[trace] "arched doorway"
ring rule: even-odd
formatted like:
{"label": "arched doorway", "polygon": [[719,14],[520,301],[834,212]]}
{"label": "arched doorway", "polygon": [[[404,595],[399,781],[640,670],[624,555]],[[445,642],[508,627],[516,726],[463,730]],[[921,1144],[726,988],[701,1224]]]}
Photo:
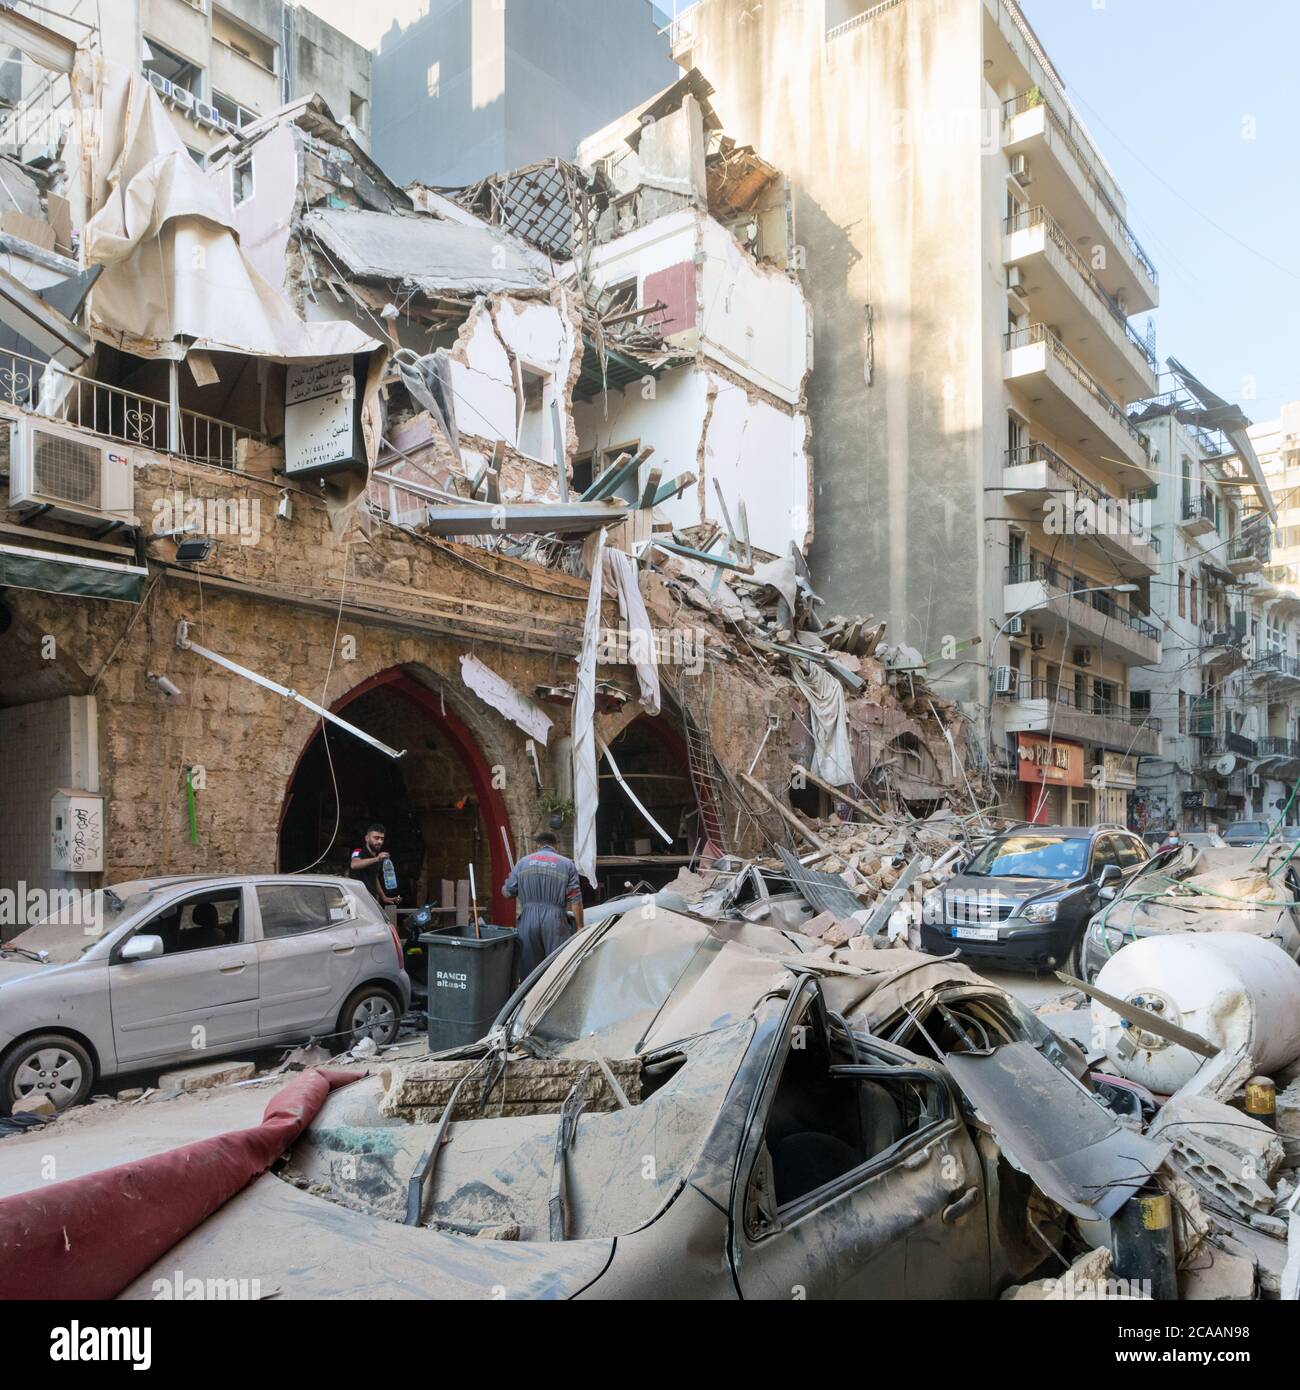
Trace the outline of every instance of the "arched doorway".
{"label": "arched doorway", "polygon": [[619,785],[606,759],[599,763],[600,798],[596,818],[598,872],[604,896],[622,894],[627,883],[643,881],[657,887],[671,881],[697,851],[703,830],[684,737],[672,720],[664,715],[640,716],[630,722],[609,745],[622,776],[655,820],[674,838],[671,846],[658,836]]}
{"label": "arched doorway", "polygon": [[279,863],[282,872],[300,871],[319,860],[319,870],[345,873],[351,850],[359,845],[370,821],[382,821],[388,832],[388,846],[398,872],[404,908],[440,899],[442,883],[466,880],[473,863],[481,911],[502,925],[514,924],[514,903],[501,891],[509,869],[506,840],[514,851],[504,799],[493,785],[490,767],[471,731],[430,688],[402,669],[393,668],[362,683],[330,706],[334,712],[406,754],[396,761],[335,726],[319,724],[301,754],[287,787],[280,820]]}

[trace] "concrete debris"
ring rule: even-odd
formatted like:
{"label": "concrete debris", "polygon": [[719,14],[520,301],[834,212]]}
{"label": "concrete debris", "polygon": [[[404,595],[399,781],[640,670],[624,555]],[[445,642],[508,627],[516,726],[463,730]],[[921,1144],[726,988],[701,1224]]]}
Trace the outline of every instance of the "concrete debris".
{"label": "concrete debris", "polygon": [[1248,1220],[1257,1213],[1270,1214],[1277,1202],[1271,1183],[1284,1157],[1282,1142],[1270,1129],[1239,1110],[1203,1097],[1173,1098],[1162,1109],[1149,1131],[1150,1137],[1167,1139],[1172,1146],[1169,1162],[1173,1169],[1196,1188],[1205,1204]]}
{"label": "concrete debris", "polygon": [[50,1117],[54,1116],[57,1109],[52,1099],[46,1094],[31,1094],[13,1102],[10,1113]]}
{"label": "concrete debris", "polygon": [[1113,1253],[1107,1248],[1095,1248],[1078,1257],[1062,1276],[1041,1279],[1008,1288],[1001,1296],[1004,1301],[1073,1301],[1077,1300],[1132,1301],[1141,1297],[1130,1290],[1127,1282],[1109,1278]]}
{"label": "concrete debris", "polygon": [[180,1093],[211,1089],[254,1078],[256,1067],[252,1061],[225,1061],[209,1063],[165,1072],[159,1075],[159,1090]]}
{"label": "concrete debris", "polygon": [[1197,1262],[1181,1269],[1179,1282],[1180,1298],[1189,1301],[1240,1301],[1255,1299],[1257,1284],[1257,1262],[1248,1256],[1233,1255],[1219,1249],[1208,1249]]}

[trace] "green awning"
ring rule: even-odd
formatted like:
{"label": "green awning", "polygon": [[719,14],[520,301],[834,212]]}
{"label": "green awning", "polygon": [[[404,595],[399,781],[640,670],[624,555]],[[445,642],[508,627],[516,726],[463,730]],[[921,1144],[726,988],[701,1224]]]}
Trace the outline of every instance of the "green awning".
{"label": "green awning", "polygon": [[144,567],[4,544],[0,544],[0,587],[22,588],[51,593],[132,602],[140,602],[149,571]]}
{"label": "green awning", "polygon": [[620,390],[649,376],[657,378],[670,368],[691,360],[689,356],[676,357],[653,365],[645,363],[623,353],[607,344],[605,370],[602,374],[600,353],[591,339],[584,339],[584,351],[579,379],[574,388],[573,394],[576,400],[589,401],[606,389]]}

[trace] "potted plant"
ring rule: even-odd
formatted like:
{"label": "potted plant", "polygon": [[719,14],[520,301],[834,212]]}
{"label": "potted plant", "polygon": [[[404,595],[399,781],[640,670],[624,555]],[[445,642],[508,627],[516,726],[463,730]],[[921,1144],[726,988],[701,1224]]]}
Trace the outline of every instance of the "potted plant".
{"label": "potted plant", "polygon": [[551,829],[558,830],[568,821],[574,817],[576,809],[572,800],[548,795],[542,797],[540,801],[541,806],[548,816],[548,823]]}

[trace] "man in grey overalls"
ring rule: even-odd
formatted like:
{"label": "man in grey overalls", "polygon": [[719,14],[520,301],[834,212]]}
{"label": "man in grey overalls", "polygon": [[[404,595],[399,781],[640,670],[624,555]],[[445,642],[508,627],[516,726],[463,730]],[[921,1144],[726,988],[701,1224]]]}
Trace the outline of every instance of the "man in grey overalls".
{"label": "man in grey overalls", "polygon": [[[558,853],[556,836],[549,831],[542,831],[533,838],[538,849],[517,861],[504,886],[504,893],[519,900],[517,926],[521,948],[520,979],[525,978],[574,931],[583,929],[583,906],[580,882],[575,862]],[[570,928],[565,909],[573,913],[574,925]]]}

